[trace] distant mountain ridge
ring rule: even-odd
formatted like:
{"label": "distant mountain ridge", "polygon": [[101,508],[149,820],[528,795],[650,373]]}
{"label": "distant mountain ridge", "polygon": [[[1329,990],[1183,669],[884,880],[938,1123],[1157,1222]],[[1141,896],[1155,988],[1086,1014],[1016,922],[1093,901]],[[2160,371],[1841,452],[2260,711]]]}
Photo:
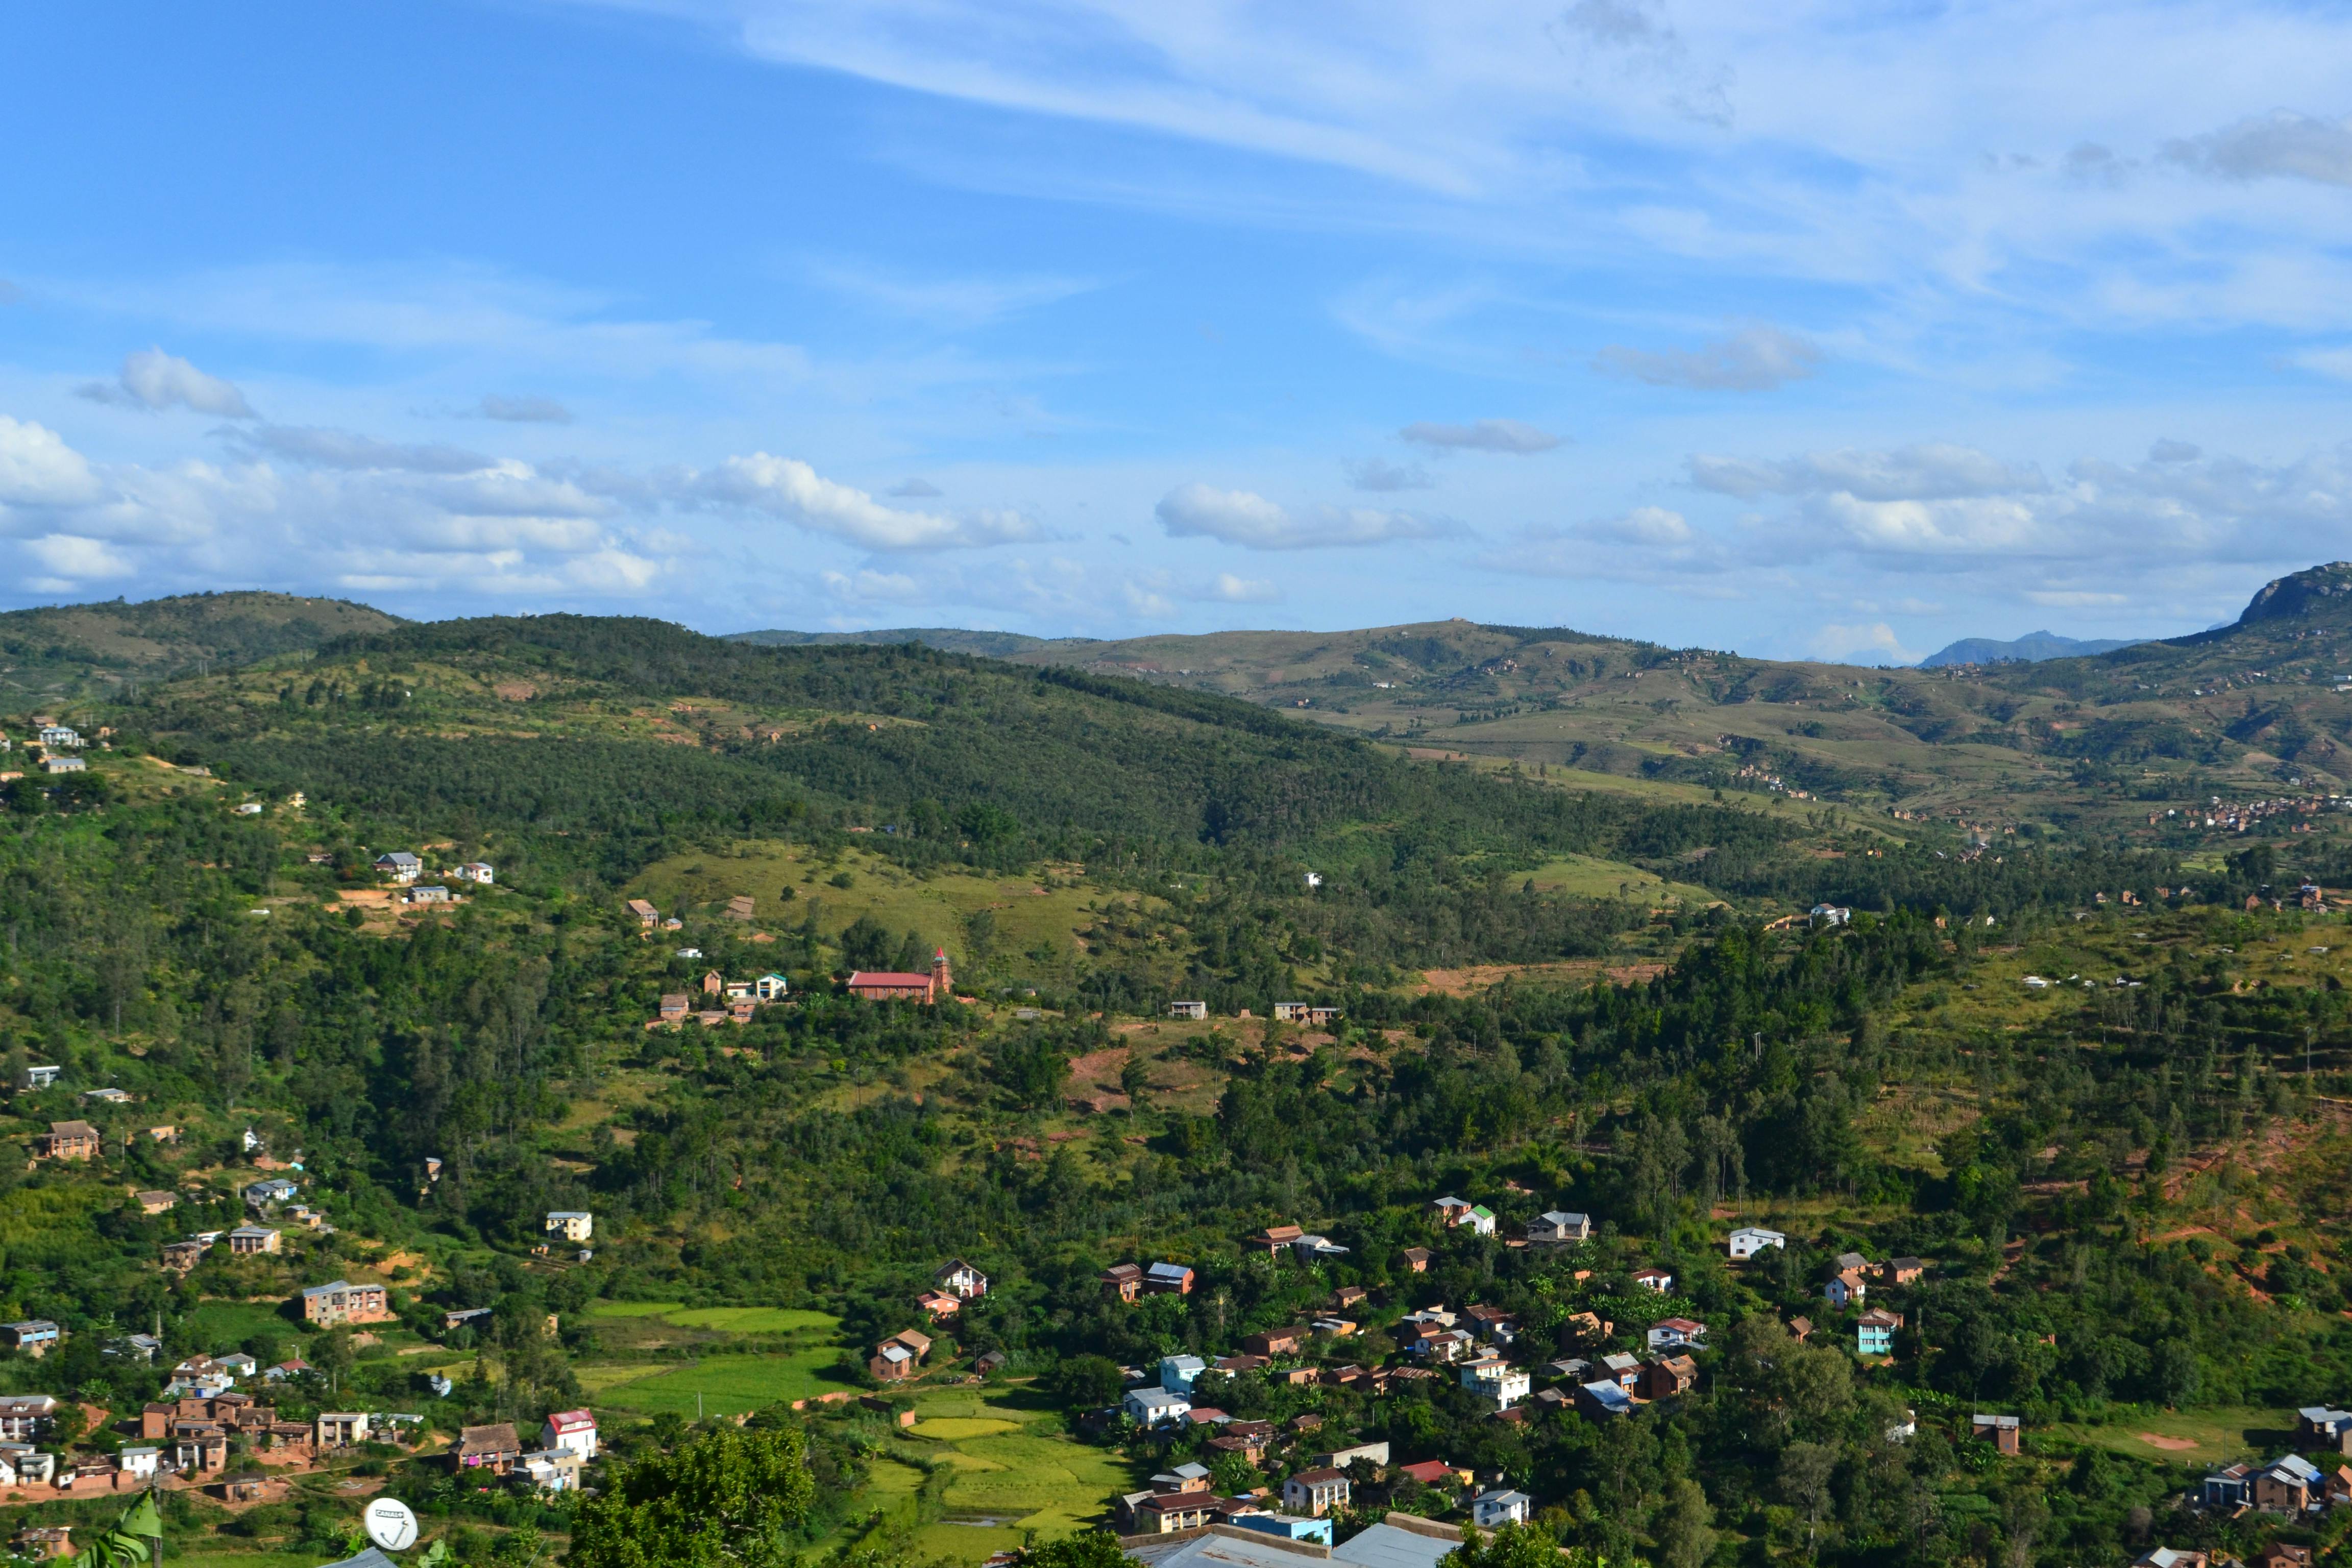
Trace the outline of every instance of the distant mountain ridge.
{"label": "distant mountain ridge", "polygon": [[2053,658],[2091,656],[2126,647],[2145,639],[2075,639],[2043,630],[2006,641],[1980,637],[1962,638],[1918,661],[1920,668],[2008,662],[2037,662]]}
{"label": "distant mountain ridge", "polygon": [[944,651],[979,657],[1005,658],[1045,650],[1077,649],[1093,645],[1097,639],[1078,637],[1045,638],[1015,633],[950,628],[897,628],[846,632],[811,633],[782,629],[761,629],[723,635],[721,640],[781,647],[858,645],[876,646],[917,643]]}

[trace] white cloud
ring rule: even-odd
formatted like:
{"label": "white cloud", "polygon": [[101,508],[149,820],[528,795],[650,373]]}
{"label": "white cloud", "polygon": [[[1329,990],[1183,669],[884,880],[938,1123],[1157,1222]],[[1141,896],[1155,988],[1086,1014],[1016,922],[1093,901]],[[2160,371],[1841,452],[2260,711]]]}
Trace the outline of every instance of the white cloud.
{"label": "white cloud", "polygon": [[1559,447],[1563,438],[1515,419],[1483,419],[1468,425],[1419,422],[1407,426],[1398,433],[1403,440],[1438,449],[1474,450],[1529,456]]}
{"label": "white cloud", "polygon": [[1255,550],[1268,551],[1377,545],[1402,540],[1432,538],[1460,531],[1458,525],[1418,513],[1381,509],[1319,506],[1296,511],[1250,491],[1220,489],[1196,482],[1171,490],[1154,509],[1164,531],[1171,537],[1206,537]]}
{"label": "white cloud", "polygon": [[188,361],[152,348],[127,354],[113,384],[90,382],[78,389],[80,395],[92,400],[158,411],[175,406],[222,417],[245,420],[257,417],[241,392],[231,384],[200,371]]}
{"label": "white cloud", "polygon": [[500,422],[570,424],[573,416],[570,409],[556,400],[543,396],[485,395],[477,408],[481,416]]}
{"label": "white cloud", "polygon": [[886,508],[866,492],[821,478],[808,463],[762,453],[730,458],[690,486],[692,494],[706,501],[751,510],[875,550],[913,550],[985,546],[1039,538],[1042,531],[1027,519],[1009,510],[953,515]]}
{"label": "white cloud", "polygon": [[[1895,569],[2004,571],[2028,561],[2095,566],[2105,594],[2118,584],[2203,563],[2295,563],[2352,553],[2352,443],[2323,448],[2275,467],[2200,453],[2187,442],[2163,441],[2139,464],[2079,458],[2055,484],[2033,464],[2009,463],[1973,448],[1933,445],[1889,451],[1845,451],[1774,461],[1694,458],[1691,470],[1698,486],[1748,500],[1772,493],[1791,498],[1787,511],[1753,520],[1747,548],[1756,562],[1786,563],[1840,551],[1862,554]],[[2062,581],[2038,592],[2074,592]],[[2052,603],[2092,604],[2079,597]]]}
{"label": "white cloud", "polygon": [[96,499],[102,491],[86,458],[66,444],[57,432],[38,424],[0,416],[0,503],[37,506],[67,505]]}
{"label": "white cloud", "polygon": [[1886,451],[1838,450],[1770,463],[1702,455],[1689,458],[1690,478],[1699,488],[1747,500],[1770,493],[1791,495],[1843,494],[1868,500],[1972,498],[2047,489],[2037,467],[2008,464],[1976,449],[1949,444],[1927,444]]}
{"label": "white cloud", "polygon": [[102,541],[76,535],[54,533],[22,541],[23,551],[55,577],[76,581],[114,578],[131,575],[134,569],[131,563]]}
{"label": "white cloud", "polygon": [[[1863,663],[1877,665],[1916,663],[1925,652],[1906,649],[1889,624],[1879,622],[1864,625],[1824,624],[1816,630],[1808,646],[1814,656],[1823,661],[1841,663]],[[1883,656],[1874,658],[1860,657],[1872,654]]]}
{"label": "white cloud", "polygon": [[1748,327],[1689,351],[1647,352],[1620,345],[1606,346],[1596,355],[1595,365],[1607,373],[1650,384],[1702,390],[1765,391],[1814,374],[1822,356],[1815,344],[1768,325]]}
{"label": "white cloud", "polygon": [[1435,481],[1419,464],[1394,465],[1377,458],[1343,462],[1343,468],[1352,488],[1368,492],[1391,492],[1432,488]]}
{"label": "white cloud", "polygon": [[885,493],[892,498],[904,499],[939,499],[945,493],[940,488],[923,479],[910,477],[889,488]]}
{"label": "white cloud", "polygon": [[2167,160],[2202,174],[2238,182],[2273,177],[2294,178],[2339,186],[2352,185],[2352,120],[2330,121],[2282,109],[2263,116],[2244,119],[2207,134],[2167,142],[2162,150]]}
{"label": "white cloud", "polygon": [[1284,597],[1278,586],[1269,580],[1244,578],[1229,573],[1216,574],[1208,585],[1203,597],[1221,603],[1236,604],[1273,603]]}
{"label": "white cloud", "polygon": [[1704,588],[1695,584],[1723,578],[1735,563],[1720,542],[1693,528],[1684,514],[1667,509],[1643,505],[1619,515],[1588,520],[1565,528],[1541,527],[1522,530],[1509,543],[1488,552],[1477,563],[1484,569],[1500,574],[1573,580],[1675,583],[1682,591],[1720,594],[1738,591],[1723,581]]}

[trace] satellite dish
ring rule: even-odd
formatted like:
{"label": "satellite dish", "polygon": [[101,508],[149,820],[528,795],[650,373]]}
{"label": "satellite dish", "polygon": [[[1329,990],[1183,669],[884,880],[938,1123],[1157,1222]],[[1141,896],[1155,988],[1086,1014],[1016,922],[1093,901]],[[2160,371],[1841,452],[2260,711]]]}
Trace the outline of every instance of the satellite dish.
{"label": "satellite dish", "polygon": [[418,1538],[418,1521],[407,1505],[394,1498],[377,1498],[370,1502],[363,1510],[362,1521],[367,1534],[376,1546],[387,1552],[403,1551],[414,1544]]}

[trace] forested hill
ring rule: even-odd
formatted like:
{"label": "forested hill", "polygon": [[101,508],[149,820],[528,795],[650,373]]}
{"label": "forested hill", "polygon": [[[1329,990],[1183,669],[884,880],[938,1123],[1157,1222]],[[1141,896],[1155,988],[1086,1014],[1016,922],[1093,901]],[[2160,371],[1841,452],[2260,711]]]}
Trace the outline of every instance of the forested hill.
{"label": "forested hill", "polygon": [[129,685],[308,650],[337,636],[385,629],[399,624],[397,617],[349,601],[257,592],[186,595],[134,604],[121,601],[0,612],[0,688],[28,700],[59,701],[91,694],[119,692]]}
{"label": "forested hill", "polygon": [[[1734,805],[1659,802],[1559,788],[1539,777],[1433,763],[1231,699],[1066,669],[1025,668],[909,645],[776,647],[710,638],[656,621],[551,616],[428,624],[333,642],[299,668],[248,670],[176,685],[121,710],[124,742],[268,794],[302,790],[368,823],[362,842],[451,833],[496,847],[510,875],[558,881],[583,873],[620,885],[665,856],[742,837],[856,842],[912,873],[1068,861],[1149,884],[1195,870],[1273,895],[1340,973],[1402,962],[1538,961],[1594,952],[1643,914],[1603,896],[1704,858],[1734,888],[1811,895],[1826,863],[1785,851],[1822,826]],[[1276,985],[1255,942],[1238,942],[1196,974],[1195,992]],[[1099,981],[1128,995],[1175,982],[1157,957],[1123,964],[1098,954]],[[1531,876],[1565,857],[1595,857],[1573,889]],[[1332,884],[1320,900],[1304,900],[1310,868]]]}
{"label": "forested hill", "polygon": [[1044,638],[1010,632],[950,628],[898,628],[859,631],[814,633],[768,628],[725,635],[725,639],[768,646],[881,645],[901,643],[919,643],[945,651],[1003,658],[1036,650],[1080,649],[1094,646],[1094,639],[1076,637]]}

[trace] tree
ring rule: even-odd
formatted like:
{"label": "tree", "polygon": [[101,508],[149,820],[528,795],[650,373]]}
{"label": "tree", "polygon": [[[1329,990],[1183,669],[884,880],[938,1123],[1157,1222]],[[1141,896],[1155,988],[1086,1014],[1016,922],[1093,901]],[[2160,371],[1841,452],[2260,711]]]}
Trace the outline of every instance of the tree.
{"label": "tree", "polygon": [[1685,1476],[1672,1482],[1654,1529],[1658,1544],[1660,1568],[1702,1568],[1713,1552],[1717,1536],[1711,1527],[1713,1514],[1700,1483]]}
{"label": "tree", "polygon": [[1261,1484],[1264,1479],[1259,1470],[1240,1454],[1228,1452],[1219,1455],[1211,1467],[1211,1483],[1217,1492],[1227,1497],[1241,1496]]}
{"label": "tree", "polygon": [[1816,1525],[1829,1500],[1829,1484],[1838,1458],[1836,1448],[1823,1444],[1796,1441],[1782,1451],[1779,1479],[1784,1499],[1805,1517],[1807,1524],[1807,1545],[1811,1551]]}
{"label": "tree", "polygon": [[1466,1531],[1464,1544],[1439,1560],[1439,1568],[1563,1568],[1557,1540],[1548,1531],[1530,1524],[1505,1523],[1481,1539],[1474,1532]]}
{"label": "tree", "polygon": [[583,1501],[575,1517],[569,1568],[779,1568],[791,1558],[787,1531],[807,1516],[815,1486],[804,1465],[805,1439],[794,1426],[764,1424],[740,1429],[724,1426],[696,1438],[673,1454],[655,1455],[628,1467],[604,1490]]}
{"label": "tree", "polygon": [[308,1358],[319,1371],[329,1378],[331,1395],[339,1393],[340,1377],[352,1370],[355,1358],[348,1327],[338,1326],[317,1338]]}
{"label": "tree", "polygon": [[1128,1568],[1128,1562],[1115,1536],[1097,1530],[1056,1539],[1028,1549],[1024,1557],[1024,1568]]}
{"label": "tree", "polygon": [[1118,1363],[1102,1355],[1082,1355],[1066,1359],[1056,1365],[1047,1380],[1051,1391],[1066,1404],[1083,1409],[1098,1409],[1118,1402],[1127,1382]]}

